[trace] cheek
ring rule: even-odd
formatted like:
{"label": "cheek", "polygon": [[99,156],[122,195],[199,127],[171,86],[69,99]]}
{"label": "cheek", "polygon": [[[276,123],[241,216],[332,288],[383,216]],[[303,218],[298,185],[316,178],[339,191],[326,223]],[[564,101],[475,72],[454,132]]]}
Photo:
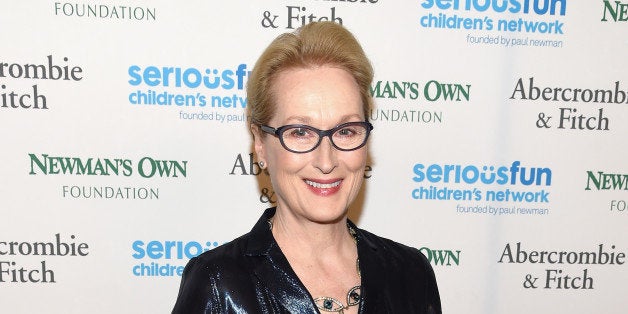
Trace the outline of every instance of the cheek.
{"label": "cheek", "polygon": [[366,165],[367,157],[367,152],[365,148],[363,148],[359,150],[354,152],[351,156],[347,156],[345,160],[345,164],[346,164],[349,171],[354,172],[363,172],[364,169]]}
{"label": "cheek", "polygon": [[267,150],[267,155],[269,159],[269,170],[277,176],[283,176],[296,173],[301,169],[307,165],[307,159],[302,156],[286,151],[283,147],[269,146]]}
{"label": "cheek", "polygon": [[364,179],[364,170],[366,166],[367,159],[367,155],[366,150],[362,151],[359,151],[353,156],[348,160],[346,161],[347,171],[352,174],[353,179],[351,186],[351,190],[357,193],[363,183]]}

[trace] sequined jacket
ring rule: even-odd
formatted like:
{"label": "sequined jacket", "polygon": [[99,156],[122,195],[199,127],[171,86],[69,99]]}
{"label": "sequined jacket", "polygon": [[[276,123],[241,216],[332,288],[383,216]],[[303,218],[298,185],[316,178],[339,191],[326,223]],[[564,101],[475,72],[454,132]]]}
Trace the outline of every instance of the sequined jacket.
{"label": "sequined jacket", "polygon": [[[275,241],[267,222],[275,213],[275,208],[268,208],[250,232],[226,244],[191,259],[183,272],[178,296],[172,314],[214,313],[320,313],[309,293],[297,277]],[[402,313],[441,314],[440,298],[433,270],[424,255],[416,249],[382,238],[363,230],[348,222],[356,231],[359,262],[361,271],[361,298],[359,306],[359,313],[377,314],[388,313]]]}

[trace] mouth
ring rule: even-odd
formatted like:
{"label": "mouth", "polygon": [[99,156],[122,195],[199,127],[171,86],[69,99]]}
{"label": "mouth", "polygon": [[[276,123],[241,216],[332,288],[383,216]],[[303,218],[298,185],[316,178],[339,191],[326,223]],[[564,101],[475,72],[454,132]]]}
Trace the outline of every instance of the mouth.
{"label": "mouth", "polygon": [[322,196],[327,196],[335,193],[339,191],[341,184],[343,180],[339,179],[320,181],[316,181],[305,179],[304,181],[309,189],[316,194]]}
{"label": "mouth", "polygon": [[325,183],[317,182],[309,180],[305,179],[307,180],[304,180],[306,184],[315,188],[322,189],[330,189],[339,186],[342,180],[338,180],[330,183]]}

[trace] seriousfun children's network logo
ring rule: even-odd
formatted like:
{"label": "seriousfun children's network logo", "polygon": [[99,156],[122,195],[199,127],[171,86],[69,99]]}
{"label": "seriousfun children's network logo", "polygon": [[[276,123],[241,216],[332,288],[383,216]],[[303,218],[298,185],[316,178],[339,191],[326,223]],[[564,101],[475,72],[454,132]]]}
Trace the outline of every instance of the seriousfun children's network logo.
{"label": "seriousfun children's network logo", "polygon": [[131,271],[134,276],[141,277],[162,277],[181,276],[188,260],[204,252],[214,248],[220,245],[220,243],[208,241],[203,244],[196,241],[183,242],[185,241],[161,241],[155,240],[149,241],[137,240],[132,243],[132,249],[133,253],[131,256],[139,262],[131,267]]}
{"label": "seriousfun children's network logo", "polygon": [[[544,188],[538,190],[538,187],[551,187],[552,175],[552,169],[545,167],[531,167],[523,166],[521,161],[514,161],[508,166],[487,166],[440,164],[425,165],[421,163],[414,164],[412,181],[421,185],[411,190],[411,198],[417,200],[458,201],[456,208],[457,213],[470,213],[498,215],[532,214],[545,215],[549,213],[549,209],[545,207],[550,202],[549,197],[550,193]],[[450,185],[465,185],[461,189]]]}
{"label": "seriousfun children's network logo", "polygon": [[424,9],[432,11],[419,17],[419,25],[423,28],[434,28],[472,31],[465,36],[468,44],[481,44],[507,47],[524,46],[563,48],[564,42],[556,37],[565,34],[566,26],[558,17],[566,16],[567,0],[494,0],[490,1],[468,0],[448,0],[422,0],[419,5]]}
{"label": "seriousfun children's network logo", "polygon": [[[246,64],[240,64],[234,67],[197,69],[193,67],[185,68],[170,66],[149,66],[131,65],[128,69],[128,82],[134,89],[128,95],[129,104],[153,108],[179,108],[179,118],[189,120],[202,120],[224,122],[245,122],[244,110],[247,105],[247,99],[245,93],[245,82],[250,74]],[[206,108],[219,109],[209,111],[197,110]]]}

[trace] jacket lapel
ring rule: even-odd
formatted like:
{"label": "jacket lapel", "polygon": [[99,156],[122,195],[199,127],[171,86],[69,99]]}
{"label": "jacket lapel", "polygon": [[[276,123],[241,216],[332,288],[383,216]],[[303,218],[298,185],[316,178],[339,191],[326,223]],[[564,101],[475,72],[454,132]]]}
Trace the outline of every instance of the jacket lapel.
{"label": "jacket lapel", "polygon": [[349,221],[350,226],[357,230],[356,235],[358,243],[358,252],[361,275],[361,290],[360,313],[386,313],[385,309],[378,305],[386,304],[386,297],[378,293],[386,289],[383,285],[386,281],[386,263],[381,259],[384,253],[384,248],[379,247],[366,236],[363,230],[357,228],[353,223]]}
{"label": "jacket lapel", "polygon": [[308,291],[307,291],[294,272],[272,236],[267,220],[275,214],[275,208],[269,208],[262,216],[253,228],[250,234],[250,241],[245,254],[248,259],[250,259],[253,271],[268,291],[268,295],[277,296],[278,303],[291,313],[319,313]]}

